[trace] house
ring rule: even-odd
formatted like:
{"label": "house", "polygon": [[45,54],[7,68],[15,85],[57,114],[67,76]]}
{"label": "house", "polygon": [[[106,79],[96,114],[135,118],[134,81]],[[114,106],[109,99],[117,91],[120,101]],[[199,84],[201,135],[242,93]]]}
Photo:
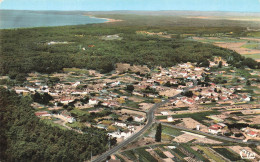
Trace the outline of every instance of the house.
{"label": "house", "polygon": [[67,122],[72,123],[76,121],[75,118],[71,117],[72,116],[68,116],[66,117],[67,121]]}
{"label": "house", "polygon": [[73,84],[72,83],[72,87],[76,87],[81,84],[80,83],[79,81],[77,82]]}
{"label": "house", "polygon": [[134,121],[138,122],[142,122],[146,119],[142,116],[138,115],[139,116],[134,116]]}
{"label": "house", "polygon": [[122,127],[126,127],[127,125],[124,123],[119,122],[115,122],[114,125]]}
{"label": "house", "polygon": [[74,101],[73,99],[64,99],[60,100],[61,103],[66,105],[67,104],[68,104]]}
{"label": "house", "polygon": [[249,102],[250,101],[250,97],[245,95],[243,95],[242,98],[243,101]]}
{"label": "house", "polygon": [[96,125],[97,128],[102,129],[107,129],[107,126],[106,126],[102,124],[100,124]]}
{"label": "house", "polygon": [[222,128],[225,128],[219,124],[213,124],[215,125],[211,125],[208,130],[210,132],[208,133],[216,134],[220,133],[222,130]]}
{"label": "house", "polygon": [[253,137],[257,137],[258,135],[258,133],[254,131],[248,131],[247,134],[248,136]]}
{"label": "house", "polygon": [[97,105],[98,103],[99,102],[95,99],[90,99],[89,102],[90,105]]}
{"label": "house", "polygon": [[39,112],[35,112],[35,115],[38,117],[42,117],[51,116],[51,114],[50,114],[46,111],[37,111]]}
{"label": "house", "polygon": [[165,111],[162,111],[161,114],[164,115],[169,115],[169,113]]}
{"label": "house", "polygon": [[173,122],[173,117],[172,116],[168,116],[167,119],[168,122]]}
{"label": "house", "polygon": [[125,130],[127,131],[120,132],[122,131],[117,131],[112,133],[108,133],[108,135],[113,137],[120,138],[125,138],[123,139],[130,137],[132,135],[133,131]]}

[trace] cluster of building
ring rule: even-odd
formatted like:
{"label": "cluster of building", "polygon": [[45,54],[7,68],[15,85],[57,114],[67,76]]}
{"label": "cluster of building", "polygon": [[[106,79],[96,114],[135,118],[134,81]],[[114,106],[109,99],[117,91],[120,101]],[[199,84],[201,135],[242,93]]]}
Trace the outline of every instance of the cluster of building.
{"label": "cluster of building", "polygon": [[[122,117],[133,117],[133,121],[139,123],[144,123],[146,117],[145,114],[139,114],[142,110],[140,105],[145,104],[144,99],[150,99],[151,103],[159,102],[166,98],[170,97],[183,92],[188,86],[191,93],[187,95],[183,95],[171,100],[172,101],[161,108],[157,113],[157,115],[161,114],[167,117],[167,122],[173,122],[174,120],[171,115],[182,113],[186,111],[174,111],[174,108],[183,107],[188,107],[188,111],[192,112],[200,112],[203,104],[214,104],[219,105],[223,104],[232,105],[238,102],[249,103],[252,99],[251,94],[238,92],[244,87],[242,85],[236,86],[226,86],[221,84],[217,84],[213,82],[215,76],[219,75],[219,71],[213,72],[210,71],[210,67],[222,65],[227,68],[228,64],[224,60],[219,57],[215,57],[214,61],[210,61],[209,67],[198,67],[193,63],[184,63],[168,68],[157,67],[151,70],[146,66],[132,66],[128,64],[119,64],[115,74],[105,75],[92,70],[81,72],[75,72],[75,68],[71,71],[67,71],[63,73],[57,73],[50,76],[37,73],[31,73],[27,79],[27,84],[22,87],[14,86],[13,89],[18,93],[24,95],[39,93],[41,94],[46,93],[52,97],[51,104],[42,105],[50,110],[60,110],[57,114],[52,114],[47,111],[40,111],[35,113],[38,117],[47,116],[53,116],[70,123],[77,120],[63,110],[64,105],[73,105],[74,108],[85,110],[91,108],[90,112],[97,113],[103,110],[101,107],[109,108],[114,113]],[[119,122],[114,122],[109,126],[121,127],[108,135],[119,138],[128,138],[136,129],[134,125],[120,125]],[[217,134],[223,130],[226,126],[222,123],[211,125],[208,129],[209,133]],[[102,117],[96,120],[97,124],[96,127],[106,129],[108,127],[99,122],[103,120],[110,120],[110,118]],[[128,105],[129,102],[136,102],[140,107]],[[116,109],[126,109],[126,113],[122,113]],[[141,101],[132,101],[133,97],[141,99]],[[34,104],[34,108],[39,108],[39,104]],[[129,85],[133,86],[129,89]],[[125,120],[121,120],[124,124]],[[195,86],[193,85],[199,83]]]}

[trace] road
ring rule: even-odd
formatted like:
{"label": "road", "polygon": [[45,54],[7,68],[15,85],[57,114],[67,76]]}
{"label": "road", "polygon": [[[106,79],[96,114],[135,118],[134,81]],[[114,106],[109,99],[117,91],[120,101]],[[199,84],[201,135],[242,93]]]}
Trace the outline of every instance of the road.
{"label": "road", "polygon": [[[147,113],[147,122],[145,126],[138,132],[134,134],[130,137],[125,140],[112,148],[95,159],[94,158],[93,162],[100,162],[104,160],[106,160],[107,157],[115,153],[123,147],[135,140],[136,138],[140,136],[147,130],[151,127],[154,121],[154,113],[156,109],[165,104],[169,102],[170,102],[171,99],[174,99],[180,96],[182,94],[180,93],[162,102],[155,104]],[[197,83],[195,80],[194,85],[195,86],[189,87],[183,90],[185,91],[189,90],[189,89],[194,87],[198,84]]]}
{"label": "road", "polygon": [[256,141],[251,141],[243,142],[243,140],[231,138],[223,136],[213,135],[215,134],[206,133],[201,131],[189,129],[190,128],[181,127],[174,125],[166,123],[162,123],[162,125],[168,126],[173,128],[191,132],[197,134],[203,135],[215,138],[220,140],[224,140],[226,141],[238,143],[245,144],[249,144],[260,145],[260,142]]}

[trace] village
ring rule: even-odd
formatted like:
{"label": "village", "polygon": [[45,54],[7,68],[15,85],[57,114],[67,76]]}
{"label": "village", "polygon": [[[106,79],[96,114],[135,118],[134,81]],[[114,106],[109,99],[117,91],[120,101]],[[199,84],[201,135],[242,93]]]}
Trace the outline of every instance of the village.
{"label": "village", "polygon": [[[219,57],[215,57],[215,59],[209,62],[209,67],[200,67],[193,63],[184,63],[168,68],[158,67],[151,69],[146,66],[133,65],[121,63],[117,63],[115,72],[107,74],[102,74],[94,70],[90,70],[73,68],[64,68],[62,73],[46,74],[34,73],[30,73],[25,85],[11,87],[15,92],[24,96],[31,96],[35,110],[35,115],[42,119],[42,120],[65,129],[72,129],[82,134],[84,127],[94,127],[106,130],[110,136],[116,138],[117,142],[121,142],[142,128],[147,121],[146,114],[152,106],[180,93],[182,95],[157,109],[155,115],[157,121],[167,123],[208,133],[246,140],[260,140],[260,132],[259,125],[260,121],[259,96],[260,92],[259,81],[259,71],[249,69],[245,69],[243,73],[239,70],[229,66],[226,61]],[[184,89],[188,87],[193,87],[189,91],[184,93]]]}

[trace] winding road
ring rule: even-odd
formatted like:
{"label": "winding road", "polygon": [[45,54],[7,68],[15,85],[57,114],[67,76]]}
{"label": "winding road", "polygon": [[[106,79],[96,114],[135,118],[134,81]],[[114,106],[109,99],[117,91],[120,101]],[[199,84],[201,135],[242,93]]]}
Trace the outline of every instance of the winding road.
{"label": "winding road", "polygon": [[226,141],[238,143],[243,144],[249,144],[260,145],[260,142],[256,141],[251,141],[243,142],[243,140],[231,138],[223,136],[216,135],[208,133],[202,132],[203,131],[194,130],[187,128],[174,125],[166,123],[162,123],[162,125],[168,126],[174,128],[174,129],[178,129],[191,132],[193,133],[202,135],[215,138],[220,140],[224,140]]}
{"label": "winding road", "polygon": [[[147,113],[147,122],[145,126],[138,132],[134,134],[130,137],[125,140],[112,148],[95,159],[91,161],[96,162],[100,162],[104,160],[106,160],[107,157],[115,153],[123,147],[135,140],[136,138],[140,136],[147,130],[151,127],[154,121],[154,113],[156,109],[165,104],[169,102],[170,102],[170,100],[174,99],[182,95],[180,93],[162,102],[158,103],[157,103],[153,106],[152,107]],[[187,87],[189,88],[184,89],[184,91],[188,91],[191,88],[195,87],[197,84],[196,80],[195,82],[194,80],[194,85],[191,87]]]}
{"label": "winding road", "polygon": [[[94,162],[100,162],[106,160],[107,157],[115,153],[121,149],[123,147],[127,145],[143,134],[143,133],[151,127],[155,120],[154,119],[154,113],[156,109],[163,105],[167,103],[171,100],[181,96],[181,93],[180,93],[162,102],[155,104],[147,113],[147,124],[138,132],[134,134],[133,135],[109,150],[96,158],[97,159],[91,160]],[[180,127],[173,125],[165,123],[161,123],[164,125],[165,125],[178,129],[189,131],[207,136],[213,137],[220,140],[224,140],[232,142],[247,144],[251,144],[260,145],[260,142],[256,142],[250,141],[244,142],[241,140],[230,138],[222,136],[219,136],[203,132],[189,129],[188,128]],[[194,81],[194,85],[183,90],[186,91],[187,91],[192,88],[196,86],[197,86],[197,81]]]}

